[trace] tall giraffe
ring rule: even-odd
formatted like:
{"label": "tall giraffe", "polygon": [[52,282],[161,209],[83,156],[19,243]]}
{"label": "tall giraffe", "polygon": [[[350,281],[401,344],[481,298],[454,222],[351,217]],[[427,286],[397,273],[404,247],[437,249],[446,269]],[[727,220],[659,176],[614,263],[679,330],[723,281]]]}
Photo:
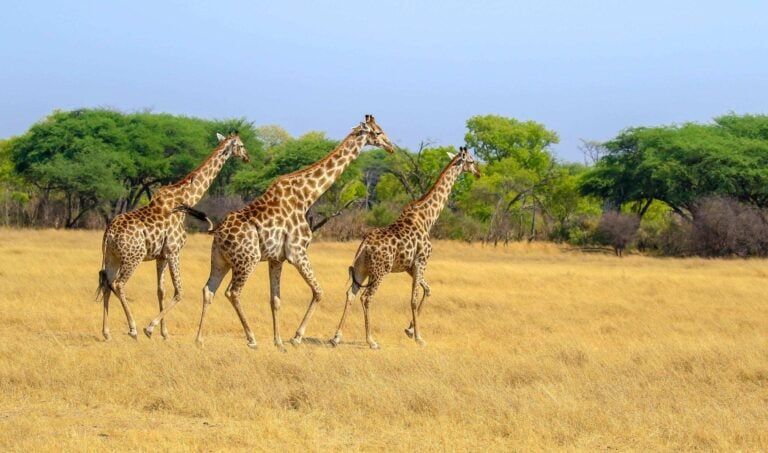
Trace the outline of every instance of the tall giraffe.
{"label": "tall giraffe", "polygon": [[[480,178],[479,168],[466,148],[462,147],[457,155],[449,154],[451,160],[430,190],[419,199],[407,205],[397,220],[391,225],[373,230],[366,235],[358,249],[349,271],[353,282],[347,292],[345,305],[337,331],[330,342],[334,347],[339,344],[347,312],[360,288],[366,288],[361,298],[365,319],[366,339],[371,349],[378,349],[379,345],[372,337],[370,321],[370,303],[384,276],[391,272],[408,272],[412,279],[411,306],[412,320],[405,333],[420,344],[425,344],[420,333],[417,318],[425,301],[430,296],[430,288],[423,276],[432,248],[429,237],[431,229],[445,205],[455,182],[462,172],[469,172]],[[421,300],[417,302],[418,289],[420,285],[424,291]],[[369,280],[367,286],[362,283],[367,277]]]}
{"label": "tall giraffe", "polygon": [[306,252],[313,235],[305,215],[312,205],[335,181],[366,145],[381,147],[391,153],[396,149],[371,115],[365,115],[365,121],[354,127],[349,135],[325,158],[305,169],[279,177],[270,186],[263,195],[242,209],[231,212],[213,232],[214,236],[211,254],[211,269],[209,278],[203,289],[203,307],[196,341],[202,345],[202,333],[206,313],[220,284],[228,272],[232,269],[232,278],[225,293],[240,318],[249,346],[255,348],[257,343],[241,307],[240,300],[241,290],[258,262],[269,261],[270,289],[270,302],[273,322],[274,342],[278,349],[285,351],[279,331],[280,281],[283,262],[287,261],[294,266],[312,290],[312,297],[306,313],[291,341],[295,345],[301,343],[307,325],[322,296],[322,290],[315,277]]}
{"label": "tall giraffe", "polygon": [[[109,223],[104,234],[102,245],[103,257],[102,268],[99,274],[99,288],[103,301],[103,336],[108,341],[111,337],[108,326],[108,314],[110,294],[114,292],[122,304],[129,326],[129,335],[135,339],[137,335],[136,326],[125,296],[125,285],[141,261],[155,260],[157,271],[157,293],[160,310],[164,310],[164,275],[166,267],[170,267],[171,276],[174,289],[174,303],[180,299],[182,292],[179,265],[179,254],[186,240],[186,233],[183,227],[185,212],[200,218],[199,212],[185,207],[196,204],[200,200],[227,160],[233,155],[249,163],[249,156],[238,134],[233,134],[227,137],[217,133],[219,144],[210,156],[197,168],[177,183],[159,188],[147,205],[133,211],[118,215]],[[163,337],[169,336],[164,322],[160,329]]]}

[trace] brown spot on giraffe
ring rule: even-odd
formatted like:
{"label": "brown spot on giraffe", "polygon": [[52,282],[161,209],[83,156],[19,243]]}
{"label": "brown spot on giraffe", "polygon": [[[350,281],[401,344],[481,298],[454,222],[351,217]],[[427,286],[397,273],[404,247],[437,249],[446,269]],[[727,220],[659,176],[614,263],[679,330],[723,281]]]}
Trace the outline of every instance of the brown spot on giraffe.
{"label": "brown spot on giraffe", "polygon": [[[157,293],[161,313],[170,308],[180,300],[182,292],[179,265],[179,254],[186,240],[186,234],[183,228],[185,213],[173,211],[181,204],[191,206],[197,203],[229,157],[234,156],[248,162],[248,154],[239,136],[235,134],[225,138],[218,133],[220,144],[202,164],[179,182],[159,188],[148,205],[115,217],[106,228],[102,243],[103,261],[98,280],[103,302],[103,334],[106,341],[111,338],[108,326],[108,312],[110,295],[113,291],[120,300],[128,322],[130,336],[137,338],[136,326],[125,296],[125,287],[132,274],[142,261],[156,260],[158,282]],[[175,292],[172,304],[165,309],[164,302],[164,275],[166,267],[170,267],[172,281]],[[145,331],[149,337],[157,322],[153,321]],[[160,328],[164,339],[169,335],[164,322]]]}
{"label": "brown spot on giraffe", "polygon": [[[201,344],[205,316],[216,292],[228,272],[232,270],[232,277],[225,293],[238,315],[250,347],[256,347],[256,340],[243,312],[240,302],[242,288],[258,262],[269,261],[270,289],[270,301],[273,325],[274,343],[279,349],[284,350],[279,330],[280,284],[283,263],[287,261],[295,267],[312,290],[312,298],[305,315],[291,341],[295,346],[301,342],[307,325],[322,296],[322,290],[315,277],[306,251],[313,236],[305,215],[311,206],[334,183],[334,178],[324,177],[330,174],[340,174],[350,162],[358,157],[362,148],[367,145],[381,147],[390,152],[394,152],[394,147],[372,116],[368,115],[330,154],[308,168],[277,178],[262,196],[240,210],[228,214],[215,231],[211,255],[211,270],[208,281],[203,289],[203,304],[197,340]],[[231,244],[227,244],[222,233],[227,227],[243,233],[246,237]],[[268,208],[272,205],[278,207],[274,212]],[[311,187],[306,183],[320,181]]]}
{"label": "brown spot on giraffe", "polygon": [[[430,289],[423,275],[432,250],[430,239],[430,231],[446,202],[456,180],[462,172],[470,172],[479,177],[480,173],[476,163],[466,148],[462,147],[457,155],[452,158],[431,189],[419,199],[409,204],[393,224],[373,230],[366,235],[359,247],[349,271],[353,281],[347,292],[345,306],[335,335],[330,341],[333,346],[337,346],[341,340],[343,327],[348,311],[360,288],[366,288],[361,297],[365,319],[366,339],[371,349],[378,349],[380,345],[373,339],[370,319],[370,306],[372,299],[384,276],[391,272],[408,272],[412,278],[411,304],[412,318],[411,324],[405,331],[408,336],[415,339],[419,344],[424,344],[417,319],[423,305],[430,294]],[[418,287],[424,289],[421,300],[417,301]],[[362,285],[367,278],[368,284]]]}

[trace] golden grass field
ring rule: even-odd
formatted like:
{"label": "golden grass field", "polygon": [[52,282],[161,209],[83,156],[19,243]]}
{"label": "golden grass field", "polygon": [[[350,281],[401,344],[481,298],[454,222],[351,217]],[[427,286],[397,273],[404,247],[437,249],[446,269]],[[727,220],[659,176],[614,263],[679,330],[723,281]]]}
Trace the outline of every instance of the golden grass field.
{"label": "golden grass field", "polygon": [[[326,347],[342,311],[348,266],[358,243],[314,243],[309,254],[326,295],[307,330],[308,342],[281,354],[273,347],[266,264],[260,265],[245,288],[244,307],[260,344],[258,351],[249,349],[235,313],[220,289],[208,316],[204,349],[193,342],[201,309],[200,291],[208,274],[210,237],[192,234],[181,256],[185,297],[168,319],[172,339],[130,339],[120,304],[112,297],[110,324],[113,340],[106,344],[101,337],[101,305],[93,301],[101,259],[101,231],[25,231],[0,229],[0,451],[202,450],[291,451],[406,450],[538,451],[545,450],[768,450],[768,261],[760,260],[659,259],[633,255],[620,260],[607,254],[590,254],[544,245],[498,247],[436,241],[426,276],[434,292],[420,319],[427,346],[420,347],[402,333],[409,321],[409,276],[401,274],[388,275],[373,304],[373,325],[382,349],[374,352],[365,345],[361,305],[354,305],[339,348]],[[283,273],[282,337],[289,340],[304,313],[311,293],[290,265]],[[157,313],[154,263],[144,263],[127,286],[139,330]]]}

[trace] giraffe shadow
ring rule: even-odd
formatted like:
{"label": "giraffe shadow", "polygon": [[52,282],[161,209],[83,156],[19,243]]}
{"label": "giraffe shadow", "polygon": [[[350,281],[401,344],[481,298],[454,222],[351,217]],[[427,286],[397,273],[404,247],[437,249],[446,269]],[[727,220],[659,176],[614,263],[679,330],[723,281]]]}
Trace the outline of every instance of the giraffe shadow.
{"label": "giraffe shadow", "polygon": [[369,349],[369,344],[365,341],[344,341],[340,343],[337,347],[332,346],[329,340],[325,339],[310,337],[305,337],[302,342],[302,345],[307,345],[315,347],[334,349],[343,348],[365,349]]}
{"label": "giraffe shadow", "polygon": [[320,338],[310,337],[306,337],[302,339],[302,345],[306,345],[316,347],[333,348],[329,341]]}

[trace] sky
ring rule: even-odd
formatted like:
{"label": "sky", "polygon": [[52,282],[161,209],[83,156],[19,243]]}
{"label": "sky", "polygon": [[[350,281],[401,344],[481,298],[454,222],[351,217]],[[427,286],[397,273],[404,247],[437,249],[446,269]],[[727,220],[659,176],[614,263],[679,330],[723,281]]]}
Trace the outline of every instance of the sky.
{"label": "sky", "polygon": [[146,110],[214,119],[245,117],[256,125],[278,124],[295,136],[318,129],[339,140],[369,112],[395,143],[415,150],[422,140],[445,146],[463,146],[467,119],[475,115],[496,114],[524,121],[533,120],[558,133],[561,142],[552,148],[559,160],[581,162],[580,139],[605,141],[628,127],[703,122],[726,113],[768,114],[768,40],[765,35],[768,2],[755,0],[713,1],[706,0],[580,1],[431,1],[419,0],[366,2],[276,1],[61,1],[5,0],[0,8],[0,139],[18,135],[56,109],[107,107],[129,112]]}

